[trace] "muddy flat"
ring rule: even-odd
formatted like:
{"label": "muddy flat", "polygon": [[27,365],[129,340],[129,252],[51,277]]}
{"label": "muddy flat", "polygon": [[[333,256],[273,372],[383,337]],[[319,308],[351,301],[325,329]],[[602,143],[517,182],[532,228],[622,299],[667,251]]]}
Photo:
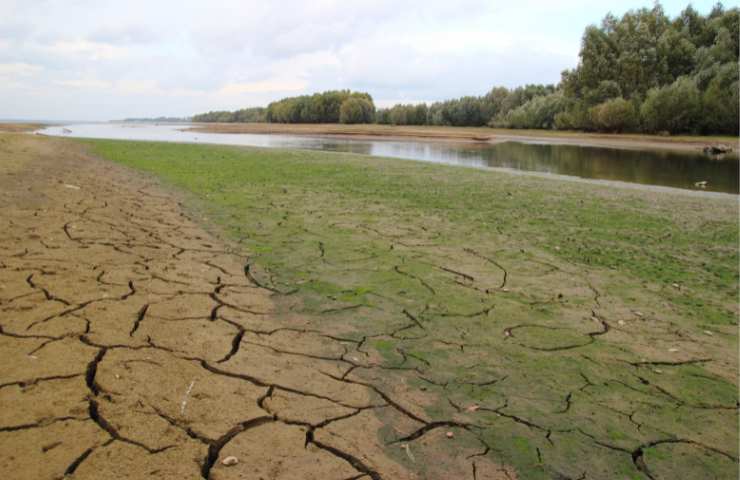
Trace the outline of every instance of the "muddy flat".
{"label": "muddy flat", "polygon": [[351,479],[678,478],[726,478],[737,470],[737,204],[734,198],[712,198],[600,188],[596,186],[349,155],[144,142],[76,141],[25,135],[1,135],[0,192],[3,207],[0,240],[0,413],[0,478]]}

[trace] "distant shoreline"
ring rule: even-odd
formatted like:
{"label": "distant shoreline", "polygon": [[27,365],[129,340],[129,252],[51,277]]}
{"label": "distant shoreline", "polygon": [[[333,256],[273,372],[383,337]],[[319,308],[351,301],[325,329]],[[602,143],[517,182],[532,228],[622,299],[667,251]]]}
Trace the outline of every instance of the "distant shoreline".
{"label": "distant shoreline", "polygon": [[24,122],[13,123],[7,122],[9,123],[0,123],[0,132],[9,133],[14,133],[31,132],[37,130],[46,126],[46,124],[40,123],[22,123]]}
{"label": "distant shoreline", "polygon": [[231,133],[314,135],[361,138],[410,139],[424,141],[460,142],[471,143],[492,144],[510,141],[523,141],[627,149],[656,149],[700,152],[707,146],[720,144],[731,146],[736,153],[738,149],[738,139],[730,136],[663,136],[640,134],[611,134],[561,131],[498,129],[483,127],[396,126],[382,125],[300,124],[257,123],[193,123],[185,130],[209,133]]}

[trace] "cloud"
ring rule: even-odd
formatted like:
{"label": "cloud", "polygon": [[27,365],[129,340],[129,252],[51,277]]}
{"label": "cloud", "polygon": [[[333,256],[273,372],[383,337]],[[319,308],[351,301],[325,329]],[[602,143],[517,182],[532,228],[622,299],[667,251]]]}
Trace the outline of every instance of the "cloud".
{"label": "cloud", "polygon": [[[0,63],[0,94],[3,88],[14,92],[11,94],[17,96],[19,91],[26,91],[30,90],[30,84],[43,72],[44,68],[39,65],[31,64],[20,62],[12,63]],[[2,105],[2,95],[0,95],[0,105]]]}
{"label": "cloud", "polygon": [[113,84],[109,82],[104,81],[95,79],[76,79],[72,80],[64,80],[56,81],[55,84],[65,87],[85,89],[104,89],[111,88]]}
{"label": "cloud", "polygon": [[97,29],[87,36],[87,40],[93,42],[114,45],[133,45],[150,44],[155,42],[161,38],[159,34],[153,30],[140,25],[131,25],[127,26],[117,26]]}
{"label": "cloud", "polygon": [[251,93],[279,93],[300,92],[306,89],[307,85],[306,81],[294,80],[276,80],[272,81],[262,81],[243,83],[231,83],[224,86],[219,90],[219,94],[228,95],[239,95]]}
{"label": "cloud", "polygon": [[69,40],[63,40],[57,41],[43,48],[56,55],[78,57],[87,60],[94,61],[119,59],[127,55],[127,51],[125,48],[106,43],[97,42],[81,39],[73,39]]}
{"label": "cloud", "polygon": [[[581,33],[587,24],[597,22],[609,9],[603,3],[584,0],[495,2],[488,0],[413,0],[405,2],[394,0],[282,0],[276,3],[259,0],[177,1],[126,0],[80,0],[33,2],[25,0],[3,0],[4,14],[0,19],[0,114],[16,117],[109,119],[133,116],[187,115],[204,110],[263,105],[282,96],[339,88],[369,91],[378,103],[432,101],[461,95],[486,93],[493,85],[517,86],[522,83],[557,83],[562,70],[576,65]],[[680,0],[663,0],[667,10],[674,14],[686,5]],[[624,0],[615,13],[646,4],[644,0]],[[695,7],[707,12],[714,0],[694,0]]]}
{"label": "cloud", "polygon": [[10,78],[17,77],[27,77],[36,75],[43,71],[43,66],[17,62],[19,63],[0,63],[0,77]]}

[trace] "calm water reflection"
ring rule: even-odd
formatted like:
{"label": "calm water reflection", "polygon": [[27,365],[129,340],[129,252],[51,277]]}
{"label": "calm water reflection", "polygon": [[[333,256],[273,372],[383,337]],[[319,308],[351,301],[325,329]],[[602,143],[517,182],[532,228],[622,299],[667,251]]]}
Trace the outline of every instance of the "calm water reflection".
{"label": "calm water reflection", "polygon": [[340,139],[316,136],[238,134],[217,134],[181,131],[183,125],[110,124],[106,123],[49,127],[41,132],[47,134],[94,138],[171,141],[239,145],[279,148],[293,148],[355,153],[484,168],[500,168],[585,178],[689,189],[695,189],[695,182],[707,181],[707,190],[737,194],[740,190],[740,164],[736,155],[721,161],[711,159],[701,154],[680,152],[624,150],[567,145],[509,142],[494,145],[486,144],[460,144],[408,141]]}

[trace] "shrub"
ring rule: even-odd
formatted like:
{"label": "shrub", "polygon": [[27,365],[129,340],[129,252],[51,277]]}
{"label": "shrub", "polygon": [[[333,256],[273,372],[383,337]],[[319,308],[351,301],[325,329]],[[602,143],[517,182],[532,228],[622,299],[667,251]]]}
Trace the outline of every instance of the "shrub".
{"label": "shrub", "polygon": [[673,134],[677,133],[694,132],[700,129],[701,99],[700,93],[694,81],[688,77],[681,77],[671,84],[660,88],[654,88],[648,91],[647,96],[640,110],[644,129],[649,132],[667,131]]}
{"label": "shrub", "polygon": [[590,110],[590,115],[592,123],[597,130],[611,132],[621,132],[628,130],[634,129],[639,122],[638,115],[633,103],[620,97],[603,102]]}
{"label": "shrub", "polygon": [[551,129],[555,127],[555,116],[564,111],[566,106],[566,101],[561,92],[556,92],[548,95],[535,97],[519,107],[509,112],[503,119],[500,116],[493,120],[493,126],[501,127],[523,129],[527,128],[532,129]]}

